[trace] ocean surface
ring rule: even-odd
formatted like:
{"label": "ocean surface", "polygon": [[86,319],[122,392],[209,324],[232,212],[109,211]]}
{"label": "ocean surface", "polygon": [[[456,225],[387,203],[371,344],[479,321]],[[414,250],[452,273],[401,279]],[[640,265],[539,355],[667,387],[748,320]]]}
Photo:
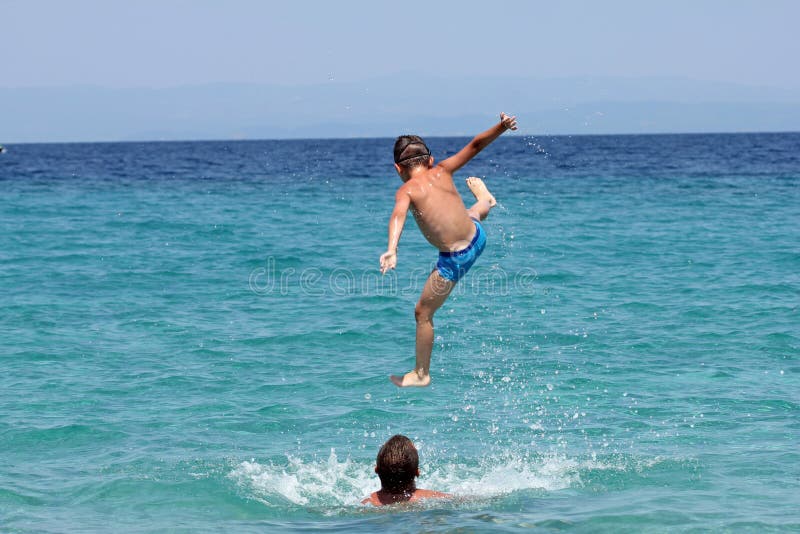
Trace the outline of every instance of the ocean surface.
{"label": "ocean surface", "polygon": [[[499,202],[486,221],[487,250],[437,314],[431,388],[399,390],[386,377],[413,368],[415,302],[436,255],[409,218],[401,240],[397,272],[382,278],[377,269],[398,179],[390,161],[393,139],[158,143],[9,145],[0,158],[0,530],[7,532],[798,532],[800,519],[800,134],[502,137],[455,176],[465,201],[472,199],[463,179],[481,175]],[[379,483],[372,469],[380,444],[397,432],[415,441],[422,459],[418,486],[453,493],[453,500],[378,509],[359,504]],[[432,137],[428,144],[439,159],[457,151],[468,139]]]}

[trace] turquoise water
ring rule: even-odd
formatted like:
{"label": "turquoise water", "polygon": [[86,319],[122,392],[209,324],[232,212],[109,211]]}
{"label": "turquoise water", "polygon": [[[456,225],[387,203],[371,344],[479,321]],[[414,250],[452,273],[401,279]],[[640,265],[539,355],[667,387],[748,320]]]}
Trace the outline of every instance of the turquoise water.
{"label": "turquoise water", "polygon": [[[409,220],[402,238],[397,273],[381,279],[377,270],[398,178],[391,167],[391,140],[40,145],[11,145],[0,158],[0,527],[3,531],[338,531],[342,532],[495,531],[657,532],[664,531],[797,531],[800,527],[800,134],[501,138],[456,177],[464,198],[471,198],[462,178],[481,175],[500,202],[485,224],[489,240],[485,253],[437,315],[431,388],[399,391],[386,378],[413,366],[414,303],[436,255]],[[372,469],[379,446],[395,432],[411,436],[421,452],[421,487],[455,493],[458,499],[399,510],[366,508],[358,501],[379,486]],[[433,155],[454,153],[465,139],[430,139]]]}

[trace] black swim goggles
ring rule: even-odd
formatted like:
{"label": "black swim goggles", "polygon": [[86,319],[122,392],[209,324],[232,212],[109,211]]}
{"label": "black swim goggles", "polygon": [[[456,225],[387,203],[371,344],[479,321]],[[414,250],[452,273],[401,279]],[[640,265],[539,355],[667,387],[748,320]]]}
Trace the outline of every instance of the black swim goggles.
{"label": "black swim goggles", "polygon": [[430,151],[426,145],[422,142],[418,141],[411,141],[404,147],[400,154],[401,156],[405,153],[409,146],[414,145],[420,145],[424,147],[426,153],[421,153],[415,154],[408,156],[402,157],[394,162],[399,164],[412,159],[421,157],[425,156],[430,157],[431,155]]}

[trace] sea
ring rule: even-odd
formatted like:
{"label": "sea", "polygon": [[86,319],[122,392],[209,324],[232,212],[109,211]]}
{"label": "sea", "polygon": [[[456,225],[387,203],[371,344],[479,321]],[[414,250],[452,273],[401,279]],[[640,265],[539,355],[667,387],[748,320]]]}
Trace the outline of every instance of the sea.
{"label": "sea", "polygon": [[[399,390],[387,378],[414,367],[415,301],[438,256],[409,217],[400,243],[397,270],[381,277],[378,258],[386,249],[388,220],[400,180],[391,164],[393,139],[11,144],[0,158],[0,532],[800,532],[800,133],[699,135],[553,136],[504,135],[454,176],[467,205],[473,199],[463,179],[481,176],[498,201],[484,225],[489,239],[484,253],[436,315],[431,387]],[[395,433],[411,437],[421,455],[418,487],[451,493],[451,499],[377,508],[359,502],[380,485],[373,466],[380,446]],[[428,142],[437,161],[457,152],[468,138],[430,138]]]}

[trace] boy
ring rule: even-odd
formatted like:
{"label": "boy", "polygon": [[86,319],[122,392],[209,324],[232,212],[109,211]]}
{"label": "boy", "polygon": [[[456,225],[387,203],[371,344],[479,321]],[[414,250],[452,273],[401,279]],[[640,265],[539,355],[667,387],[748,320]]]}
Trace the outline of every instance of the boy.
{"label": "boy", "polygon": [[428,241],[440,251],[438,263],[427,280],[415,309],[416,327],[416,368],[402,376],[390,375],[391,382],[400,387],[427,386],[430,382],[429,368],[434,336],[432,317],[447,298],[459,279],[467,272],[485,247],[486,237],[480,222],[497,202],[480,178],[470,177],[465,181],[478,201],[467,210],[453,182],[452,174],[508,129],[517,130],[516,118],[501,112],[499,123],[477,136],[455,155],[434,166],[434,160],[423,140],[417,136],[402,136],[397,139],[394,148],[394,166],[404,183],[397,191],[395,208],[390,216],[387,251],[380,256],[381,273],[396,268],[397,248],[407,213],[410,208],[421,231]]}
{"label": "boy", "polygon": [[431,490],[417,489],[415,485],[415,478],[419,476],[418,461],[418,453],[410,439],[399,434],[390,438],[381,448],[377,456],[375,470],[381,481],[381,489],[362,500],[362,504],[371,504],[378,506],[403,502],[413,502],[429,498],[444,498],[451,497],[451,495]]}

